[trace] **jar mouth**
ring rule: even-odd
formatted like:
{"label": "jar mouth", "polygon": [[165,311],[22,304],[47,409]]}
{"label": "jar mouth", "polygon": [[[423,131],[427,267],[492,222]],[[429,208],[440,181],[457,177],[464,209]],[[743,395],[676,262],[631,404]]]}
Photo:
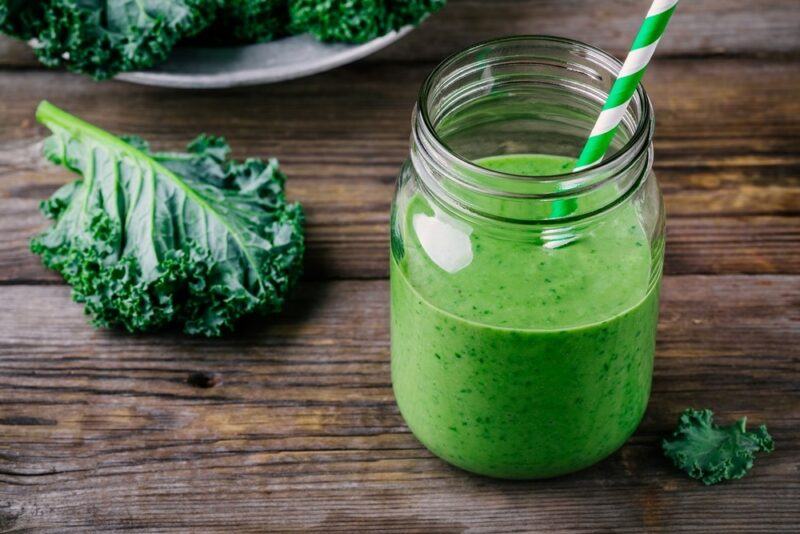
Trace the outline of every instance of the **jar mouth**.
{"label": "jar mouth", "polygon": [[[417,106],[423,129],[428,142],[432,144],[432,150],[466,173],[492,178],[501,183],[525,182],[529,184],[533,181],[540,184],[557,184],[553,191],[526,195],[515,192],[515,197],[544,198],[567,197],[601,186],[630,165],[643,150],[647,151],[653,130],[652,111],[649,99],[643,86],[640,82],[629,106],[636,106],[639,111],[634,127],[625,143],[600,161],[575,172],[571,171],[541,176],[534,176],[494,170],[483,166],[453,149],[437,130],[436,123],[431,116],[429,101],[436,84],[449,69],[465,58],[494,47],[519,43],[566,48],[577,56],[585,58],[616,76],[622,67],[622,62],[607,52],[580,41],[550,35],[518,35],[479,42],[446,58],[427,76],[420,90]],[[597,70],[578,63],[566,63],[559,66],[567,71],[597,79],[600,75]],[[500,196],[508,195],[508,191],[499,189],[494,192]],[[537,65],[536,61],[531,61],[530,65]]]}

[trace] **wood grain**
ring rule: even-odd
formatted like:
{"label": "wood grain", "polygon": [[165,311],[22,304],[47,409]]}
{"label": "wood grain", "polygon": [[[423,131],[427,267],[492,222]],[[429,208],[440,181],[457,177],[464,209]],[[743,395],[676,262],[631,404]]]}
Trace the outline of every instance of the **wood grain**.
{"label": "wood grain", "polygon": [[[161,148],[176,149],[202,130],[225,134],[239,156],[278,156],[290,177],[289,194],[303,203],[308,213],[308,275],[313,278],[371,278],[387,276],[387,221],[396,173],[408,150],[408,123],[417,88],[431,64],[362,64],[298,82],[223,92],[177,92],[112,83],[99,85],[79,77],[66,75],[69,81],[55,100],[79,115],[114,131],[139,133]],[[800,126],[795,118],[800,114],[800,104],[795,96],[800,85],[800,72],[792,62],[719,59],[700,61],[662,60],[653,68],[648,85],[657,109],[656,167],[669,212],[666,270],[671,274],[728,273],[800,273]],[[26,247],[29,237],[45,224],[35,209],[39,201],[73,176],[41,160],[39,141],[47,134],[30,116],[38,101],[50,95],[49,87],[66,76],[43,72],[18,72],[0,77],[0,92],[8,97],[0,105],[0,242],[0,282],[56,282],[58,278],[42,269]],[[770,91],[763,91],[763,79],[770,79]]]}
{"label": "wood grain", "polygon": [[[479,530],[616,531],[708,531],[735,528],[750,532],[778,531],[797,517],[796,499],[800,498],[800,392],[795,376],[800,369],[800,276],[685,276],[666,277],[653,396],[646,418],[634,438],[611,458],[581,473],[543,483],[509,483],[468,476],[431,456],[409,433],[395,407],[389,382],[386,281],[344,281],[306,284],[287,313],[265,324],[252,324],[229,340],[203,341],[168,335],[132,336],[90,329],[63,287],[15,286],[0,288],[0,404],[2,411],[0,442],[0,513],[8,528],[82,529],[100,525],[139,530],[176,527],[201,529],[350,531],[355,530],[441,532]],[[686,406],[713,406],[725,421],[748,414],[752,423],[768,422],[777,442],[776,453],[761,458],[750,476],[733,484],[705,488],[672,469],[658,451],[658,440],[673,427],[677,414]],[[217,373],[217,386],[196,388],[186,381],[196,372]]]}
{"label": "wood grain", "polygon": [[[412,437],[397,411],[390,385],[388,332],[387,219],[397,169],[408,152],[409,117],[421,81],[442,57],[476,41],[512,33],[558,34],[591,42],[622,56],[648,2],[641,0],[451,0],[445,10],[398,43],[364,61],[328,73],[288,83],[215,92],[163,90],[112,82],[98,84],[79,76],[42,69],[25,44],[0,37],[0,475],[0,532],[188,531],[451,532],[796,532],[800,517],[800,92],[800,13],[796,0],[711,0],[682,2],[645,81],[657,113],[656,168],[669,213],[666,267],[652,400],[640,429],[620,451],[588,470],[549,481],[512,483],[471,476],[437,460]],[[289,177],[289,195],[303,202],[308,215],[307,275],[285,314],[245,324],[238,334],[214,342],[173,335],[134,336],[92,328],[64,285],[26,250],[29,237],[44,224],[35,205],[73,176],[41,160],[39,144],[47,132],[33,120],[33,108],[44,98],[112,131],[141,134],[159,148],[176,150],[201,131],[226,135],[238,156],[279,157]],[[686,406],[714,408],[723,423],[747,415],[751,424],[768,423],[777,451],[761,458],[745,479],[709,488],[684,477],[660,453],[658,444]]]}
{"label": "wood grain", "polygon": [[[450,0],[449,4],[439,16],[431,18],[407,38],[376,57],[406,60],[438,59],[476,42],[512,34],[542,34],[563,36],[594,44],[620,57],[630,49],[632,28],[638,27],[651,2],[644,0],[617,0],[613,2],[601,2],[590,0],[492,0]],[[700,2],[683,2],[677,10],[659,47],[659,56],[702,56],[712,54],[795,53],[800,49],[800,13],[791,0],[771,0],[759,2],[757,8],[746,0],[704,0]]]}

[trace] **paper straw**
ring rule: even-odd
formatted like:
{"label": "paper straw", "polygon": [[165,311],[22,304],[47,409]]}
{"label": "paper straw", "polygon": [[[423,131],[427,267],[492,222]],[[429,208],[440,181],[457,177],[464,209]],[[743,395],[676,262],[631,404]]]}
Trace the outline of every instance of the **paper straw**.
{"label": "paper straw", "polygon": [[574,171],[578,171],[595,164],[602,160],[614,137],[619,124],[624,116],[628,105],[666,28],[679,0],[654,0],[641,26],[607,99],[576,164]]}

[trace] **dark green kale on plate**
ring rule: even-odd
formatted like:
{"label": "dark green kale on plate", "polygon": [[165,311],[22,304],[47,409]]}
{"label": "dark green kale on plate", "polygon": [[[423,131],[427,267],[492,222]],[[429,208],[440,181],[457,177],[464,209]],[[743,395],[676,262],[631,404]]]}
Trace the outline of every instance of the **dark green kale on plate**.
{"label": "dark green kale on plate", "polygon": [[320,40],[326,41],[364,43],[383,33],[386,14],[386,8],[384,0],[289,0],[289,9],[292,31],[296,33],[309,32]]}
{"label": "dark green kale on plate", "polygon": [[229,159],[229,147],[221,137],[201,136],[191,143],[186,152],[167,153],[153,152],[141,138],[118,138],[43,101],[36,117],[54,133],[45,143],[45,156],[83,177],[63,187],[42,204],[42,211],[54,224],[32,240],[31,247],[47,267],[58,271],[72,288],[73,297],[98,326],[119,326],[131,332],[148,332],[174,324],[189,334],[216,336],[232,329],[238,320],[246,315],[279,311],[300,277],[304,248],[303,213],[299,204],[286,202],[283,176],[275,160],[248,159],[242,163]]}
{"label": "dark green kale on plate", "polygon": [[204,29],[213,21],[217,11],[216,0],[195,0],[0,0],[0,31],[9,35],[31,41],[36,55],[43,64],[52,67],[62,66],[72,71],[87,74],[99,80],[110,78],[120,72],[144,69],[163,61],[179,41]]}
{"label": "dark green kale on plate", "polygon": [[446,0],[39,0],[0,0],[0,32],[30,41],[38,58],[43,64],[89,75],[98,80],[108,79],[119,73],[147,69],[164,61],[175,46],[181,43],[220,46],[233,46],[270,41],[291,34],[308,32],[324,41],[363,43],[410,24],[417,24],[428,14],[441,8]]}
{"label": "dark green kale on plate", "polygon": [[289,16],[287,0],[220,0],[221,6],[213,23],[197,37],[197,42],[209,44],[229,45],[268,42],[288,34]]}
{"label": "dark green kale on plate", "polygon": [[663,440],[662,446],[665,454],[679,468],[685,471],[690,477],[701,480],[709,486],[726,480],[742,478],[753,466],[756,452],[771,452],[774,448],[774,443],[765,426],[761,425],[757,430],[750,432],[746,431],[746,417],[730,425],[721,427],[713,423],[713,413],[709,410],[700,410],[686,409],[680,417],[678,428],[671,437]]}
{"label": "dark green kale on plate", "polygon": [[387,0],[387,27],[391,29],[396,29],[410,24],[415,25],[431,14],[435,13],[444,7],[446,0]]}
{"label": "dark green kale on plate", "polygon": [[322,41],[337,42],[363,43],[409,24],[417,24],[427,15],[439,10],[445,4],[445,0],[289,0],[290,27],[294,33],[310,33]]}

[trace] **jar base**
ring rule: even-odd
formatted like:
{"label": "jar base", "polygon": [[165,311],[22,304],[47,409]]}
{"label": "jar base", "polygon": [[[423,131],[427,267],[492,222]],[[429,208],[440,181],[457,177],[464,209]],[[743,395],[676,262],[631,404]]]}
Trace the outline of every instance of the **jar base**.
{"label": "jar base", "polygon": [[503,469],[494,469],[474,466],[469,462],[460,460],[440,451],[426,443],[409,424],[413,436],[429,451],[441,460],[459,469],[474,475],[501,480],[531,481],[551,479],[582,471],[599,463],[611,456],[624,446],[640,425],[644,415],[642,414],[634,428],[617,443],[594,456],[575,462],[568,466],[561,466],[553,470],[543,469],[535,469],[512,473]]}

